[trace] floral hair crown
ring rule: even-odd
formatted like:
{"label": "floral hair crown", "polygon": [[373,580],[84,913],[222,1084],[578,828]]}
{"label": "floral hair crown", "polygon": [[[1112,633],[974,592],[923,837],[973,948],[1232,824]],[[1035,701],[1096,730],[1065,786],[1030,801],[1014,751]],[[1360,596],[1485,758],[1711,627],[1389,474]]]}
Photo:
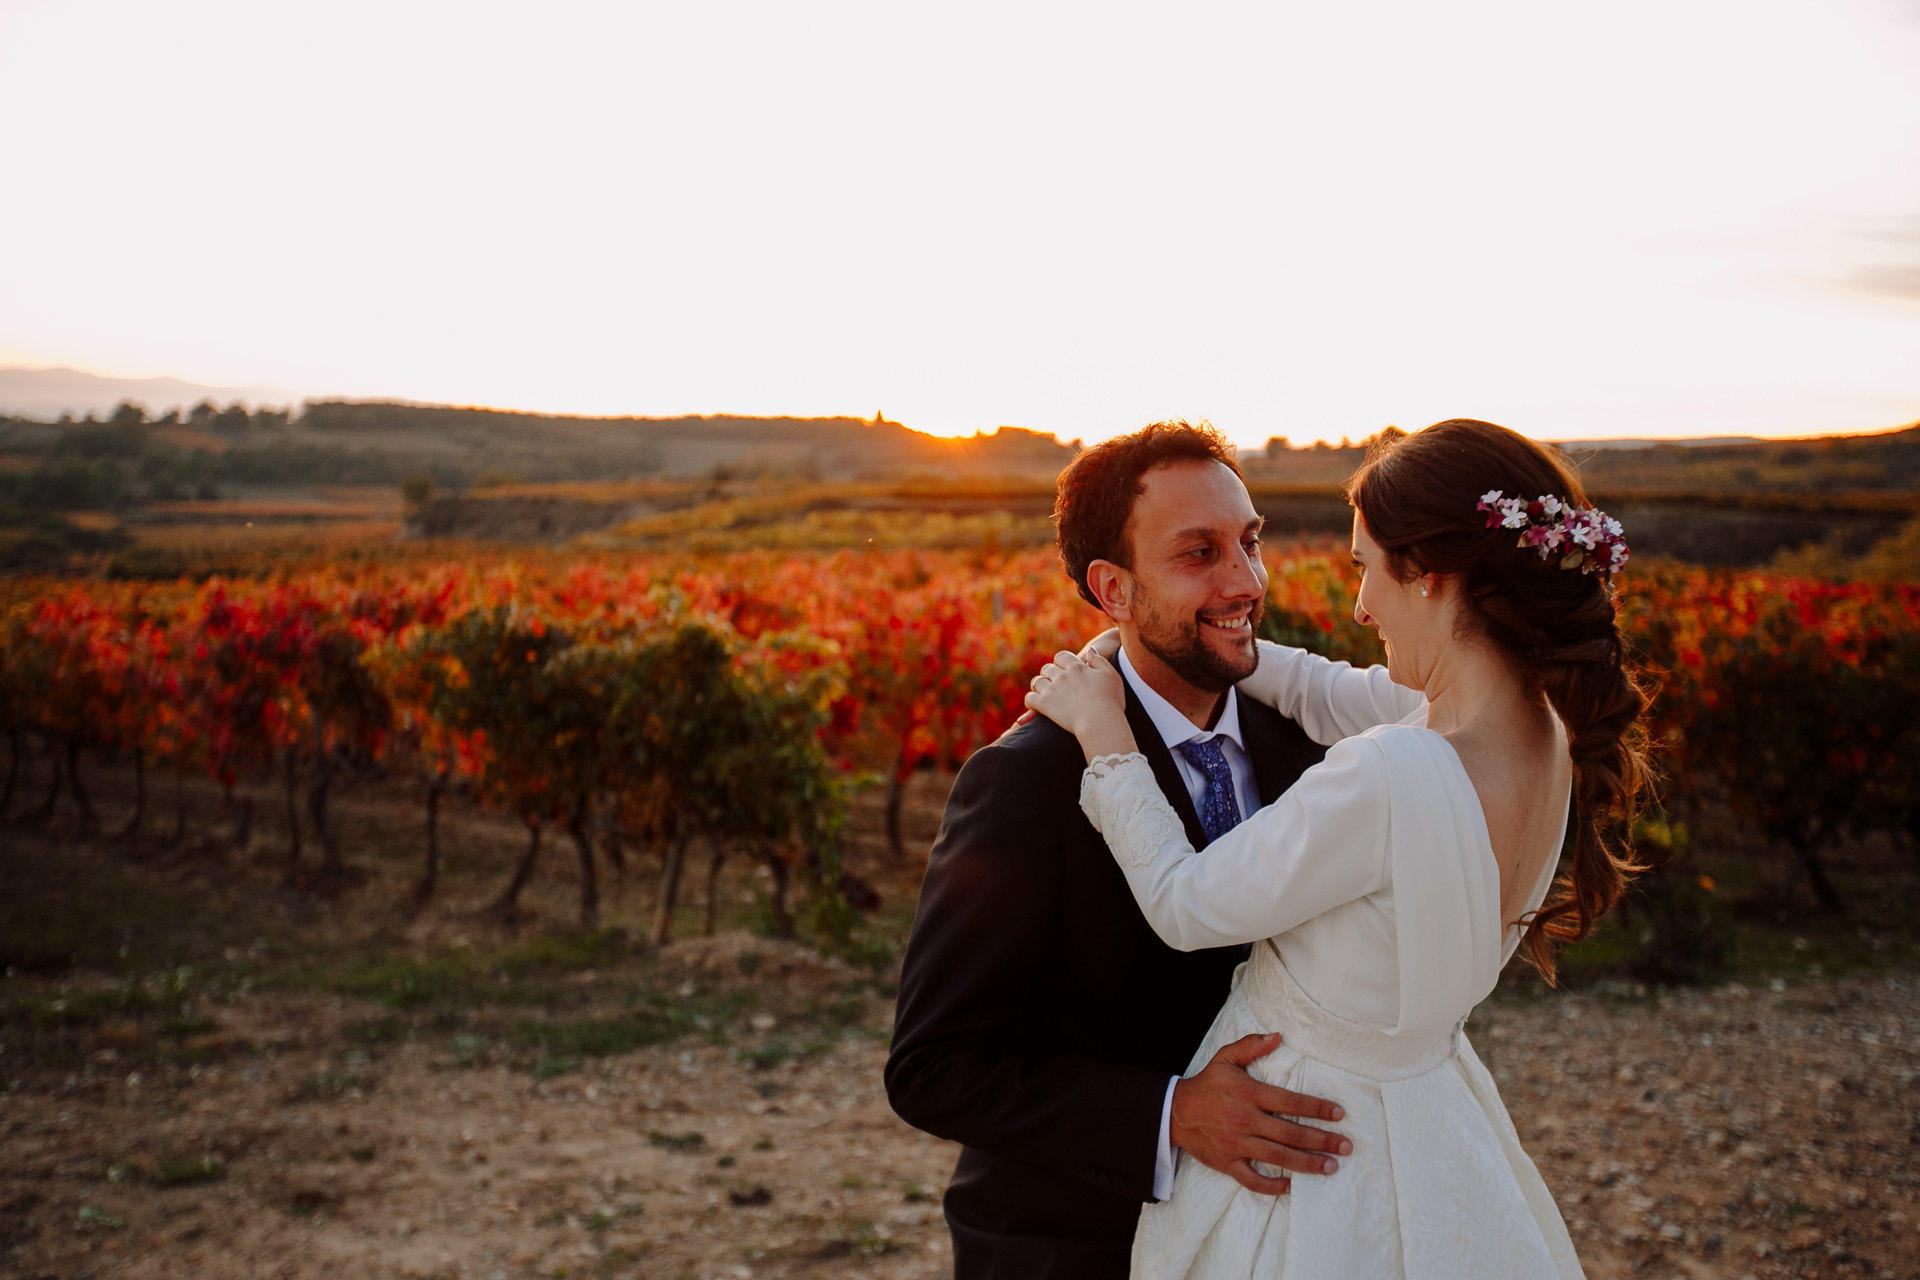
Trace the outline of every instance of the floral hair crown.
{"label": "floral hair crown", "polygon": [[1611,574],[1624,566],[1630,556],[1620,522],[1596,508],[1576,509],[1553,495],[1543,495],[1530,502],[1522,498],[1504,498],[1501,489],[1484,493],[1476,508],[1487,513],[1486,528],[1522,529],[1518,546],[1537,548],[1543,561],[1559,551],[1559,568]]}

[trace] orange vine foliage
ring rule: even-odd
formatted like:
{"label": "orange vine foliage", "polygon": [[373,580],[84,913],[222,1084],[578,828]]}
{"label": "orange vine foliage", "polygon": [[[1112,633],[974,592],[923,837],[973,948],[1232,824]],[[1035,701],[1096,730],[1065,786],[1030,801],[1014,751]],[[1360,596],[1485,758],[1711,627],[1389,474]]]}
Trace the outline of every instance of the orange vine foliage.
{"label": "orange vine foliage", "polygon": [[[422,671],[419,663],[449,661],[418,638],[478,610],[507,605],[528,634],[599,643],[693,620],[729,636],[740,670],[820,700],[819,744],[847,772],[899,777],[928,761],[951,768],[1014,721],[1031,674],[1058,648],[1077,648],[1105,622],[1078,598],[1051,552],[915,552],[811,554],[760,552],[698,556],[487,552],[445,563],[303,565],[267,579],[143,584],[84,581],[14,583],[0,605],[0,717],[5,726],[124,751],[233,780],[290,751],[351,753],[399,771],[477,778],[496,772],[487,735],[437,721],[427,691],[463,679],[460,671]],[[1920,588],[1825,584],[1770,575],[1635,563],[1622,580],[1622,622],[1656,692],[1650,725],[1674,795],[1718,778],[1782,842],[1818,841],[1847,825],[1913,830],[1920,728]],[[1273,553],[1267,636],[1361,663],[1379,659],[1375,638],[1351,619],[1353,581],[1343,547]]]}

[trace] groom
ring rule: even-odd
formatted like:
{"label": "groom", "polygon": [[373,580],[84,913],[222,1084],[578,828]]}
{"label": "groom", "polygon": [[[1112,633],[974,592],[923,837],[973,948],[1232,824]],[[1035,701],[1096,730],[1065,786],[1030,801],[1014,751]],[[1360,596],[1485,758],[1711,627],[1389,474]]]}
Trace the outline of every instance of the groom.
{"label": "groom", "polygon": [[[954,1240],[956,1280],[1125,1277],[1140,1205],[1171,1193],[1174,1147],[1260,1191],[1281,1194],[1289,1180],[1263,1177],[1249,1162],[1255,1159],[1295,1172],[1322,1172],[1341,1139],[1280,1117],[1338,1120],[1332,1104],[1259,1083],[1243,1068],[1278,1045],[1278,1037],[1248,1037],[1226,1047],[1194,1078],[1179,1080],[1222,1004],[1245,947],[1178,953],[1161,942],[1143,918],[1105,843],[1077,808],[1083,754],[1071,734],[1038,717],[973,755],[958,775],[929,864],[906,956],[886,1085],[895,1112],[918,1128],[965,1144],[943,1206]],[[1062,559],[1083,595],[1118,625],[1133,733],[1196,848],[1274,799],[1324,754],[1297,725],[1231,688],[1257,664],[1253,638],[1268,580],[1257,547],[1260,523],[1228,444],[1209,426],[1159,423],[1083,451],[1058,479],[1055,516]]]}

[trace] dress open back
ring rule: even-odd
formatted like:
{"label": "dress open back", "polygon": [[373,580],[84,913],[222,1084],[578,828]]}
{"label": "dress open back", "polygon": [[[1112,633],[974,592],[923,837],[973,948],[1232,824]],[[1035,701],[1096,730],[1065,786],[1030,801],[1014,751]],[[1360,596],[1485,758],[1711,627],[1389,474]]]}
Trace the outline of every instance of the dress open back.
{"label": "dress open back", "polygon": [[[1172,1199],[1144,1209],[1134,1247],[1133,1275],[1158,1280],[1270,1277],[1442,1280],[1582,1275],[1560,1214],[1462,1029],[1471,1009],[1492,990],[1521,935],[1501,922],[1499,873],[1478,796],[1452,745],[1425,726],[1425,702],[1389,683],[1382,668],[1360,671],[1295,650],[1263,645],[1260,669],[1240,690],[1289,714],[1331,750],[1283,796],[1196,854],[1143,757],[1104,758],[1084,776],[1082,806],[1107,839],[1149,921],[1167,942],[1182,949],[1253,942],[1252,953],[1188,1071],[1199,1072],[1219,1048],[1249,1034],[1279,1032],[1284,1044],[1250,1069],[1262,1081],[1340,1103],[1347,1115],[1335,1128],[1355,1145],[1333,1175],[1295,1175],[1289,1197],[1262,1196],[1180,1153]],[[1543,902],[1558,859],[1548,855],[1525,907]]]}

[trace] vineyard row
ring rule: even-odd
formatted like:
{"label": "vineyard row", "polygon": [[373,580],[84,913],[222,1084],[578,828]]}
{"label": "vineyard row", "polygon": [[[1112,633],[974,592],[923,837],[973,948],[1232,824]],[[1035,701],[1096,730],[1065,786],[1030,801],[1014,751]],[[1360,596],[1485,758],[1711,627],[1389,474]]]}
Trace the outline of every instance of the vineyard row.
{"label": "vineyard row", "polygon": [[[620,861],[625,840],[662,849],[664,876],[654,934],[664,938],[690,847],[762,857],[775,875],[774,911],[785,928],[788,876],[800,870],[818,926],[846,936],[835,849],[850,789],[871,782],[891,787],[890,834],[898,845],[898,787],[920,766],[954,767],[1017,717],[1030,674],[1058,648],[1077,646],[1103,625],[1046,552],[494,558],[424,566],[321,564],[259,580],[124,584],[88,580],[15,584],[0,605],[0,721],[13,743],[0,814],[13,812],[28,734],[42,738],[55,765],[50,791],[21,820],[47,820],[66,792],[91,823],[82,753],[132,760],[139,796],[128,835],[143,821],[147,770],[211,774],[230,790],[242,779],[283,779],[294,859],[311,831],[326,875],[343,870],[328,797],[337,771],[350,768],[418,781],[427,813],[422,901],[434,889],[439,801],[457,791],[524,822],[529,844],[497,906],[511,913],[548,832],[565,833],[580,859],[583,922],[597,917],[596,858]],[[1669,811],[1719,797],[1799,862],[1823,905],[1839,905],[1820,858],[1836,840],[1882,831],[1913,845],[1920,825],[1920,587],[1836,586],[1757,573],[1712,572],[1656,562],[1635,565],[1622,580],[1621,619],[1654,702],[1649,725]],[[1339,552],[1306,549],[1274,555],[1263,635],[1361,664],[1381,657],[1372,632],[1352,622],[1350,571]]]}

